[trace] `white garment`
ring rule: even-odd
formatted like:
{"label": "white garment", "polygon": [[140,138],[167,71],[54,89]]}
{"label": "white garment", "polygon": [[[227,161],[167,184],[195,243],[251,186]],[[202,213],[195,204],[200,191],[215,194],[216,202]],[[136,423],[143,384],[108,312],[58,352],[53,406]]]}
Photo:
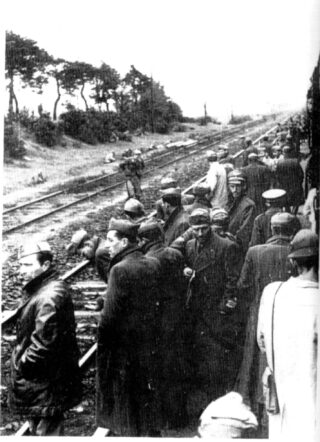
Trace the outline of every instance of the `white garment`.
{"label": "white garment", "polygon": [[317,233],[316,230],[316,219],[314,207],[314,203],[316,195],[316,188],[311,188],[308,193],[308,195],[303,208],[303,215],[305,215],[308,219],[311,225],[310,229],[315,233]]}
{"label": "white garment", "polygon": [[227,200],[227,176],[226,171],[223,165],[222,165],[217,162],[211,162],[209,170],[207,174],[206,181],[211,190],[211,203],[212,207],[217,207],[226,208]]}
{"label": "white garment", "polygon": [[[291,277],[287,282],[283,283],[276,295],[274,314],[274,373],[281,415],[271,416],[270,423],[272,436],[309,441],[315,440],[316,418],[317,362],[317,344],[319,320],[319,300],[318,283]],[[269,366],[272,370],[271,328],[272,308],[274,294],[279,285],[279,281],[270,284],[264,289],[260,305],[257,335],[259,348],[266,353]],[[275,425],[278,425],[278,434],[274,431]]]}

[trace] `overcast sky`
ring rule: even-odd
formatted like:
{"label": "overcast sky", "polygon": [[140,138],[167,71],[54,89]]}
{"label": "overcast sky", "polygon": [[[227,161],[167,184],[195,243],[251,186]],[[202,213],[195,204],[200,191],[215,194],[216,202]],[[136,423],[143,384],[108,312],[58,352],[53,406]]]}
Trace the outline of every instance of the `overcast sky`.
{"label": "overcast sky", "polygon": [[[231,111],[237,114],[265,112],[284,106],[295,109],[304,105],[310,77],[316,64],[320,48],[320,0],[112,0],[5,0],[5,28],[25,37],[32,39],[54,56],[72,61],[77,60],[99,65],[104,61],[123,75],[129,70],[131,64],[163,85],[167,94],[180,105],[186,116],[202,116],[205,101],[209,114],[223,119],[230,115]],[[46,110],[52,111],[54,97],[49,92],[35,97],[38,103],[42,101]],[[19,90],[20,105],[31,106],[32,98]]]}

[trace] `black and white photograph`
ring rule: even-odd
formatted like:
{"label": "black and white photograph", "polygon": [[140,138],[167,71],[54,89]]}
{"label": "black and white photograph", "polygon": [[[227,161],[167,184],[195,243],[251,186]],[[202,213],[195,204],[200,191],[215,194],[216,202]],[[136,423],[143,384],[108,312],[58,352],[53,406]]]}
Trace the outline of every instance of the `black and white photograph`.
{"label": "black and white photograph", "polygon": [[248,439],[316,441],[320,436],[320,402],[318,336],[320,330],[319,255],[320,162],[320,0],[5,0],[1,6],[2,136],[1,359],[0,436],[7,438],[21,436]]}

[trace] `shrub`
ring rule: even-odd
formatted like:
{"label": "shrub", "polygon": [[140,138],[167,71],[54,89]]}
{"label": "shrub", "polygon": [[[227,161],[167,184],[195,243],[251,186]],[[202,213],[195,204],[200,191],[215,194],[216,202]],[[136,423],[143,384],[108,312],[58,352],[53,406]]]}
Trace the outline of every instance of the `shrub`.
{"label": "shrub", "polygon": [[7,118],[5,118],[4,131],[4,159],[13,158],[23,158],[26,152],[25,145],[24,141],[19,137],[18,127],[17,123],[15,123]]}
{"label": "shrub", "polygon": [[24,128],[27,129],[28,132],[32,132],[34,129],[34,125],[37,120],[33,112],[30,114],[28,109],[24,107],[20,112],[19,115],[19,121]]}
{"label": "shrub", "polygon": [[50,117],[48,113],[43,113],[36,121],[33,126],[35,137],[37,142],[46,146],[50,147],[54,146],[60,142],[63,132],[62,124],[53,122]]}

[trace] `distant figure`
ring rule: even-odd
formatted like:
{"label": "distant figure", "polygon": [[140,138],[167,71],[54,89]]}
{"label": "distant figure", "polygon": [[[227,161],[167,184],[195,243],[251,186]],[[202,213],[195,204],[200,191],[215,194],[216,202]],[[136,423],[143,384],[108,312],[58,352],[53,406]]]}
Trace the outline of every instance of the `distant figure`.
{"label": "distant figure", "polygon": [[216,153],[210,150],[207,155],[207,159],[210,165],[210,167],[207,173],[206,182],[210,189],[210,201],[212,207],[220,207],[225,208],[227,204],[228,195],[227,194],[227,175],[225,167],[218,162],[218,157]]}
{"label": "distant figure", "polygon": [[58,436],[63,435],[63,427],[64,413],[81,401],[81,386],[79,366],[79,351],[76,339],[74,310],[71,297],[65,282],[59,280],[53,265],[53,254],[47,242],[27,243],[19,252],[20,273],[25,283],[22,294],[22,300],[18,310],[17,325],[17,341],[12,353],[11,366],[11,383],[10,402],[11,412],[27,417],[29,424],[29,433],[33,436]]}
{"label": "distant figure", "polygon": [[162,195],[163,206],[164,208],[165,222],[163,226],[164,234],[164,242],[166,246],[170,246],[172,242],[186,231],[189,227],[189,215],[184,209],[182,205],[181,191],[179,188],[173,189],[167,189]]}
{"label": "distant figure", "polygon": [[119,167],[121,171],[123,171],[124,175],[126,179],[126,183],[128,198],[134,198],[140,201],[142,194],[141,185],[140,181],[141,181],[142,172],[145,166],[139,150],[135,150],[132,157],[123,156],[123,160],[120,162]]}
{"label": "distant figure", "polygon": [[258,155],[259,153],[258,148],[253,145],[252,140],[251,138],[246,138],[246,141],[245,150],[242,156],[242,167],[248,166],[249,160],[248,158],[251,153],[254,153]]}

